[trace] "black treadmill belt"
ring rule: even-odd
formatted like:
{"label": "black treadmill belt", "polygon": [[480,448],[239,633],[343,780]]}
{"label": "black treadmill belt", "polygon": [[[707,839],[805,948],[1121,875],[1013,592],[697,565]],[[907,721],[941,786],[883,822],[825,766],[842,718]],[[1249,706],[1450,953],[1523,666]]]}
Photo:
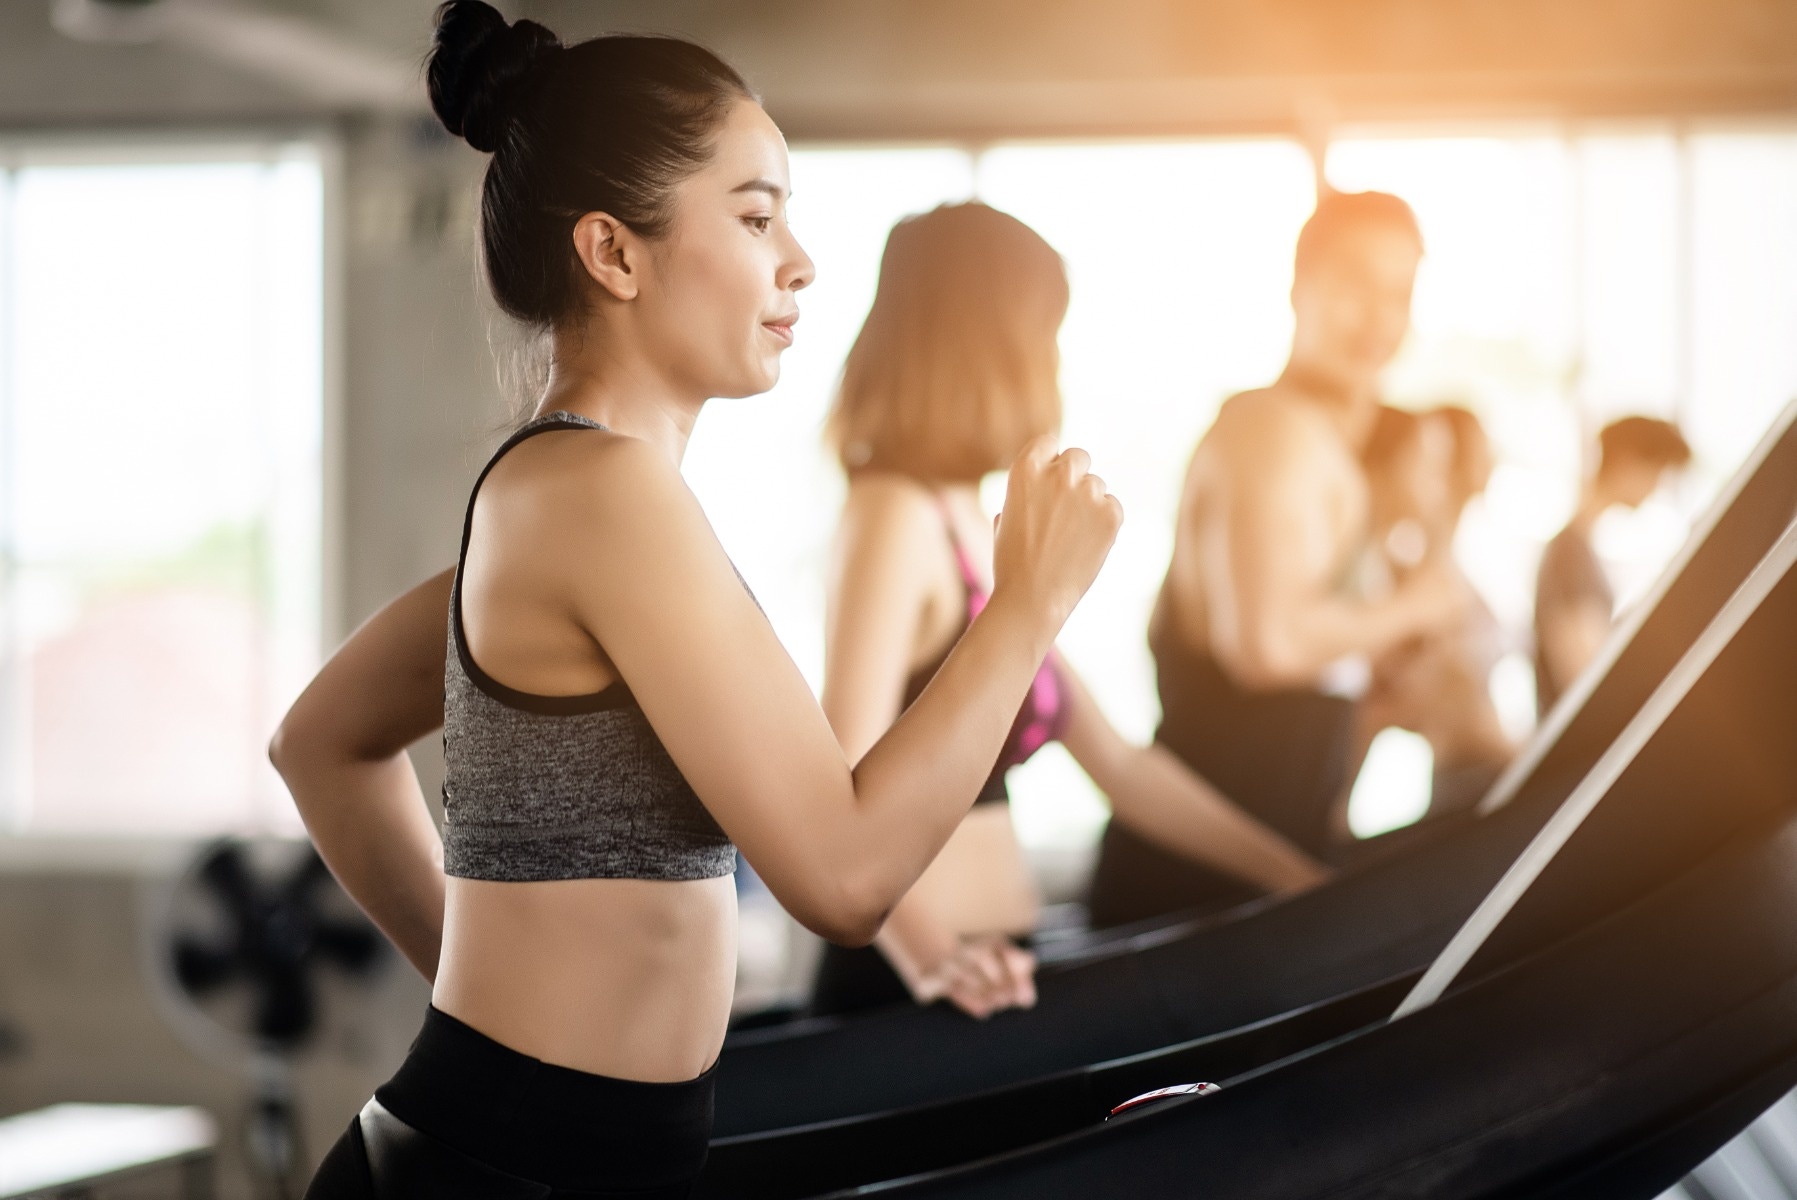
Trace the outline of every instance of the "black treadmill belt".
{"label": "black treadmill belt", "polygon": [[1241,922],[1217,927],[1202,936],[1040,978],[1039,1005],[1032,1011],[1004,1013],[979,1024],[944,1006],[874,1013],[771,1053],[747,1056],[729,1050],[721,1063],[716,1137],[723,1138],[919,1105],[1149,1051],[1240,1027],[1336,997],[1425,966],[1529,840],[1544,814],[1523,804],[1449,837],[1436,853],[1405,865],[1402,876],[1380,874],[1346,880]]}
{"label": "black treadmill belt", "polygon": [[1115,1106],[1173,1079],[1214,1080],[1229,1079],[1385,1020],[1416,980],[1417,972],[1318,1005],[1244,1028],[1109,1062],[920,1107],[735,1138],[714,1140],[696,1197],[706,1200],[789,1200],[869,1182],[935,1170],[1029,1146],[1100,1123]]}

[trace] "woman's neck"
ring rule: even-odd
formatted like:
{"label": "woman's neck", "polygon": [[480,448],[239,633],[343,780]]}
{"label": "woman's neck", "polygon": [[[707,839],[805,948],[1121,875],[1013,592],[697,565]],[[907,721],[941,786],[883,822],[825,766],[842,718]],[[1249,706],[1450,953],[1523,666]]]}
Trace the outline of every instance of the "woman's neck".
{"label": "woman's neck", "polygon": [[978,484],[970,482],[939,482],[930,485],[937,493],[950,503],[962,507],[969,512],[983,514]]}
{"label": "woman's neck", "polygon": [[696,419],[706,398],[690,396],[640,354],[628,353],[632,338],[605,336],[602,331],[584,330],[574,334],[556,333],[548,382],[536,407],[536,415],[559,410],[588,418],[616,432],[641,439],[662,450],[677,467],[681,463]]}

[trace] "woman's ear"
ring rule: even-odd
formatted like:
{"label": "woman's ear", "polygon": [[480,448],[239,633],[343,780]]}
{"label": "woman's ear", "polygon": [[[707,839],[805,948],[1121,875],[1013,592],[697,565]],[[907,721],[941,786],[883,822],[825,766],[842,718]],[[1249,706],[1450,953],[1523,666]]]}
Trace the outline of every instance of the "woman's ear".
{"label": "woman's ear", "polygon": [[593,211],[580,217],[573,230],[573,243],[586,275],[616,299],[628,301],[637,296],[647,258],[642,241],[630,228],[608,214]]}

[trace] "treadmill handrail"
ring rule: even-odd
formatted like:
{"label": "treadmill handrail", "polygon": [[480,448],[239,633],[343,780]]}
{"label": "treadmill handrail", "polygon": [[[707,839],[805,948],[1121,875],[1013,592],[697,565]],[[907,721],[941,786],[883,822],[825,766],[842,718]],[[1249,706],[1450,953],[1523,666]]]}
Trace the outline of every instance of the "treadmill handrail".
{"label": "treadmill handrail", "polygon": [[1390,1018],[1395,1021],[1437,1001],[1612,787],[1746,622],[1797,563],[1797,519],[1793,521],[1684,654],[1627,725],[1452,938]]}
{"label": "treadmill handrail", "polygon": [[1797,421],[1797,399],[1784,408],[1696,522],[1676,554],[1640,601],[1631,605],[1602,644],[1596,657],[1562,694],[1528,742],[1494,783],[1475,810],[1483,816],[1508,804],[1531,777],[1608,675],[1649,618],[1773,451]]}

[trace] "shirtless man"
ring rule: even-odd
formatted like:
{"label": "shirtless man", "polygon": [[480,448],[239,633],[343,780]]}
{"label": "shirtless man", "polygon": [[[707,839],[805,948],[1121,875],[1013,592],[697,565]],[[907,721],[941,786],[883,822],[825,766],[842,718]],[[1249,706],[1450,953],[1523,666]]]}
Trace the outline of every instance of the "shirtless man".
{"label": "shirtless man", "polygon": [[[1296,320],[1289,363],[1274,385],[1230,398],[1194,454],[1185,481],[1173,557],[1150,627],[1164,718],[1156,738],[1227,795],[1313,855],[1332,851],[1333,810],[1345,792],[1354,734],[1356,674],[1365,679],[1365,662],[1410,637],[1451,624],[1463,610],[1463,588],[1446,568],[1420,569],[1380,600],[1364,598],[1353,584],[1369,535],[1368,489],[1358,454],[1377,412],[1379,379],[1409,330],[1411,296],[1423,245],[1414,214],[1402,200],[1382,193],[1329,194],[1324,197],[1299,236],[1291,297]],[[1114,820],[1105,832],[1091,897],[1093,924],[1110,925],[1246,897],[1237,885],[1171,857]]]}

